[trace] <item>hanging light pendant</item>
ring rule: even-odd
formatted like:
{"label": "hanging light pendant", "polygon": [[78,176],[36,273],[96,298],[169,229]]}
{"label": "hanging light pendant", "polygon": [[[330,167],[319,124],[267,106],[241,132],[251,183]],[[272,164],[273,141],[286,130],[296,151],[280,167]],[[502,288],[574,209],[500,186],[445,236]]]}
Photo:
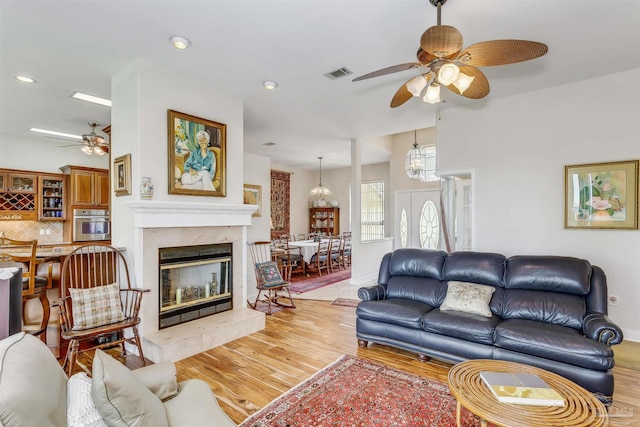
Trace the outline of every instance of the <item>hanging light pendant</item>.
{"label": "hanging light pendant", "polygon": [[427,156],[423,147],[419,147],[417,141],[417,130],[414,130],[414,143],[412,148],[408,152],[405,158],[405,170],[409,178],[414,179],[421,179],[423,176],[427,167]]}
{"label": "hanging light pendant", "polygon": [[320,163],[319,174],[319,186],[315,187],[310,191],[309,195],[313,197],[315,197],[319,199],[324,198],[324,196],[330,195],[331,191],[327,188],[322,185],[322,167],[321,169],[322,161],[323,157],[318,157]]}

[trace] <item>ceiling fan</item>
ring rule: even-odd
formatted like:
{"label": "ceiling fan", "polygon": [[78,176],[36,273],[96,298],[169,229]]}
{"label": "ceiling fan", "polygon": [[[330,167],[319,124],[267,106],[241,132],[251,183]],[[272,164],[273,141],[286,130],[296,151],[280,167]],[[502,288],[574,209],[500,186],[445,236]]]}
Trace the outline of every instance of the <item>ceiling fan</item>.
{"label": "ceiling fan", "polygon": [[479,42],[463,49],[463,38],[461,32],[454,27],[441,24],[441,7],[448,0],[428,0],[437,10],[437,25],[429,28],[422,34],[417,55],[418,62],[405,63],[384,68],[353,79],[354,82],[406,70],[423,68],[426,72],[409,80],[398,89],[391,102],[391,108],[398,107],[413,97],[420,97],[427,87],[422,101],[434,104],[441,101],[440,94],[440,86],[444,86],[454,93],[468,98],[477,99],[485,97],[490,91],[489,82],[478,66],[489,66],[510,64],[530,60],[545,55],[548,50],[547,44],[533,41],[508,39]]}
{"label": "ceiling fan", "polygon": [[[85,154],[90,155],[95,154],[101,156],[109,152],[109,143],[105,139],[105,138],[95,133],[95,129],[99,124],[92,122],[87,123],[92,129],[91,133],[82,135],[82,140],[76,141],[84,145],[80,148]],[[68,145],[60,146],[65,147],[78,146],[75,144]]]}

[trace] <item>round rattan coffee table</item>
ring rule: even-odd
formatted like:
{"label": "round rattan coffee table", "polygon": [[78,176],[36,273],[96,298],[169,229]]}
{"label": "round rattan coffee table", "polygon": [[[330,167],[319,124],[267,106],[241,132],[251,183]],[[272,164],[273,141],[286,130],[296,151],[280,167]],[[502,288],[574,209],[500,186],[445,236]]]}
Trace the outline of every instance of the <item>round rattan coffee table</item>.
{"label": "round rattan coffee table", "polygon": [[[448,375],[449,389],[457,400],[457,425],[460,427],[460,415],[462,406],[481,418],[481,426],[486,427],[488,422],[501,427],[548,426],[608,426],[608,416],[604,404],[582,387],[554,373],[535,367],[513,362],[480,359],[462,362],[452,367]],[[565,406],[538,406],[501,403],[496,399],[480,377],[482,371],[536,374],[565,399]]]}

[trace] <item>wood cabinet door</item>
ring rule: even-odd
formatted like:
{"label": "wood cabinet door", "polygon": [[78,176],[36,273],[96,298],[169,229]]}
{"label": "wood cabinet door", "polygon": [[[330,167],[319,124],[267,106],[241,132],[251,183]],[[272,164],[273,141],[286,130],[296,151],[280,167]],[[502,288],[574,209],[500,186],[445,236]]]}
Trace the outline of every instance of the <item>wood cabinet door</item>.
{"label": "wood cabinet door", "polygon": [[110,202],[109,183],[110,185],[109,173],[105,172],[95,172],[95,199],[94,201],[97,206],[103,206],[106,208],[108,208]]}
{"label": "wood cabinet door", "polygon": [[71,173],[72,185],[72,205],[85,206],[89,207],[94,205],[93,193],[95,185],[95,174],[93,171],[75,170]]}

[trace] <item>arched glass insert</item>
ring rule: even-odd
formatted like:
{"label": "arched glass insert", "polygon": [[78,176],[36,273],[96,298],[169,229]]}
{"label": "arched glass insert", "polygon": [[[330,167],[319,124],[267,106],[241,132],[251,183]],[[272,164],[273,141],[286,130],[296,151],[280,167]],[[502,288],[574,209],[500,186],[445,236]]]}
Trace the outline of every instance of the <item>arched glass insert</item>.
{"label": "arched glass insert", "polygon": [[408,226],[407,213],[405,208],[402,208],[400,216],[400,239],[401,247],[404,248],[407,246],[408,230]]}
{"label": "arched glass insert", "polygon": [[423,206],[420,218],[420,237],[421,247],[427,249],[439,249],[440,226],[436,205],[431,201],[427,201]]}

